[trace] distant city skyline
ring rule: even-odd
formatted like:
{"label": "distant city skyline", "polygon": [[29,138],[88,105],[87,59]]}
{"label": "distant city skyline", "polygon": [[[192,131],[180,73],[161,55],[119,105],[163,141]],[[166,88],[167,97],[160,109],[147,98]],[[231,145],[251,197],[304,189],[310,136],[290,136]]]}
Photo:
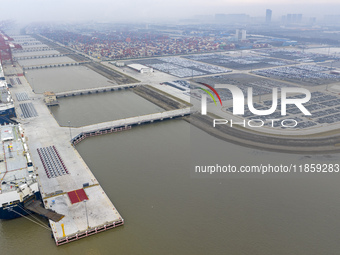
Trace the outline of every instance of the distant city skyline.
{"label": "distant city skyline", "polygon": [[282,1],[256,0],[258,1],[246,0],[231,1],[219,0],[204,1],[202,0],[187,0],[183,1],[179,0],[167,1],[146,0],[142,1],[133,0],[119,1],[114,2],[106,0],[100,0],[96,1],[90,0],[29,0],[23,1],[17,0],[7,1],[2,3],[2,8],[1,19],[14,19],[20,22],[53,21],[65,21],[69,22],[80,21],[89,21],[91,20],[103,22],[133,22],[172,21],[189,18],[195,15],[213,15],[217,13],[223,13],[227,14],[238,13],[244,13],[254,17],[265,17],[267,8],[272,10],[272,21],[280,19],[281,16],[290,13],[302,13],[304,17],[312,17],[323,18],[324,15],[340,15],[340,5],[338,1],[332,0],[325,1],[315,0],[308,0],[296,1],[290,0]]}

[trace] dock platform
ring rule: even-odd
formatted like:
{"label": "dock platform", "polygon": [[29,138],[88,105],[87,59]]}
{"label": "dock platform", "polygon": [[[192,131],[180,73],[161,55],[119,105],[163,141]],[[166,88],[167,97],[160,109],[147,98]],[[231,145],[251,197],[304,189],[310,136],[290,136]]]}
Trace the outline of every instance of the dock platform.
{"label": "dock platform", "polygon": [[[77,151],[70,142],[69,129],[66,127],[60,127],[46,106],[43,100],[43,95],[34,94],[26,79],[22,78],[22,85],[11,88],[12,94],[22,93],[26,93],[25,102],[30,103],[35,110],[37,114],[33,116],[24,117],[19,99],[14,101],[19,120],[24,131],[32,160],[35,166],[35,170],[37,175],[44,207],[64,216],[59,222],[49,221],[56,245],[65,244],[124,224],[124,220],[106,194],[91,171],[86,164]],[[45,148],[53,148],[53,150],[49,150]]]}

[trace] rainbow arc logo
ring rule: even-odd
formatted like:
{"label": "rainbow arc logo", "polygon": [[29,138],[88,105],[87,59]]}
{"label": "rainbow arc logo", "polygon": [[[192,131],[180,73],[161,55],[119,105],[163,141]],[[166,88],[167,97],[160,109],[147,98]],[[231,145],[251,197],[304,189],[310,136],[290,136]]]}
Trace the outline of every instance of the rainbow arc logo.
{"label": "rainbow arc logo", "polygon": [[[211,98],[217,106],[217,102],[214,96],[209,90],[211,90],[217,97],[222,107],[222,101],[220,97],[215,88],[227,89],[231,92],[232,96],[233,104],[233,115],[244,115],[245,109],[245,97],[243,91],[235,85],[227,84],[215,84],[214,88],[207,84],[201,82],[197,82],[209,89],[199,88],[206,93],[201,94],[201,111],[202,115],[207,115],[207,93]],[[287,105],[290,104],[294,105],[305,115],[312,115],[308,110],[303,104],[308,102],[311,98],[311,94],[310,91],[304,88],[286,87],[280,88],[281,96],[280,98],[281,102],[281,115],[283,116],[287,115]],[[272,105],[270,109],[256,109],[254,106],[253,91],[253,87],[248,87],[247,94],[247,104],[249,111],[255,115],[261,115],[259,116],[269,115],[275,112],[278,106],[279,95],[278,88],[272,88]],[[306,97],[289,98],[289,94],[304,94]]]}
{"label": "rainbow arc logo", "polygon": [[[200,82],[196,82],[210,89],[217,97],[218,98],[221,105],[222,107],[222,102],[220,97],[216,90],[211,86],[207,84]],[[202,88],[198,88],[200,89],[207,93],[212,99],[214,102],[216,106],[217,104],[217,103],[214,96],[213,95],[209,90]]]}

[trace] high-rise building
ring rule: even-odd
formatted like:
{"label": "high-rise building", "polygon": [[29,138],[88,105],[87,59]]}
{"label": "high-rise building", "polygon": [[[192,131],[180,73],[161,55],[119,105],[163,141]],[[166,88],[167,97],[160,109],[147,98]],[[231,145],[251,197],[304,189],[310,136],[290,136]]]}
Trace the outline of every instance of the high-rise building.
{"label": "high-rise building", "polygon": [[292,23],[293,21],[292,14],[287,14],[286,22],[288,23]]}
{"label": "high-rise building", "polygon": [[241,30],[241,40],[246,40],[246,30]]}
{"label": "high-rise building", "polygon": [[301,23],[302,21],[302,14],[287,14],[287,16],[285,18],[286,24],[294,24]]}
{"label": "high-rise building", "polygon": [[294,23],[294,24],[298,22],[298,14],[292,14],[292,23]]}
{"label": "high-rise building", "polygon": [[309,20],[309,25],[315,25],[316,21],[316,17],[311,17]]}
{"label": "high-rise building", "polygon": [[270,23],[271,22],[272,14],[272,10],[271,9],[267,9],[266,12],[266,23]]}
{"label": "high-rise building", "polygon": [[297,14],[297,23],[301,23],[302,21],[302,14]]}
{"label": "high-rise building", "polygon": [[235,36],[236,40],[239,40],[239,29],[236,29]]}
{"label": "high-rise building", "polygon": [[243,30],[236,29],[235,36],[235,37],[237,41],[241,41],[246,40],[246,30],[242,29]]}

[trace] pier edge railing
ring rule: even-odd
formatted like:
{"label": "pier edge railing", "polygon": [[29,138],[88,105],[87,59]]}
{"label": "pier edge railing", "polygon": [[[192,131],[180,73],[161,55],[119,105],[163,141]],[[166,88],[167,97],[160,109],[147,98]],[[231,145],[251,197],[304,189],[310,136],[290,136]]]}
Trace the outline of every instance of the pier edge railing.
{"label": "pier edge railing", "polygon": [[71,144],[75,146],[86,138],[100,135],[118,132],[122,131],[129,130],[134,126],[138,126],[144,124],[148,124],[161,121],[166,120],[182,117],[186,116],[191,114],[192,112],[190,108],[185,108],[183,109],[173,110],[160,113],[156,113],[142,116],[128,118],[123,120],[118,120],[116,125],[113,124],[106,126],[91,130],[87,131],[83,131],[71,139]]}

